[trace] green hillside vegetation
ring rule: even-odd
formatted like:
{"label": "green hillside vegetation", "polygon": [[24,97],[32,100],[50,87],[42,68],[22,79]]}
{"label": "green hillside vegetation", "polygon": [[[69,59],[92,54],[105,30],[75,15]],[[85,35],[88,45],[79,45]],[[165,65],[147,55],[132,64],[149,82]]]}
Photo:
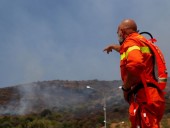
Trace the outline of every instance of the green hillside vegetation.
{"label": "green hillside vegetation", "polygon": [[[65,112],[61,113],[57,113],[57,112],[54,113],[47,109],[38,114],[34,114],[15,116],[1,116],[0,119],[0,128],[100,128],[104,125],[103,122],[104,119],[102,113],[100,112],[96,113],[95,115],[78,118],[74,118],[70,116],[70,113]],[[110,128],[130,128],[130,124],[127,118],[123,118],[121,119],[117,119],[109,120],[108,124],[107,122],[107,127]],[[170,116],[166,115],[165,115],[161,123],[161,127],[164,128],[169,128],[170,124]]]}
{"label": "green hillside vegetation", "polygon": [[[83,81],[65,81],[56,80],[52,81],[47,81],[31,83],[32,84],[21,85],[5,88],[0,89],[0,128],[102,128],[104,125],[103,98],[106,97],[107,127],[110,128],[129,128],[130,124],[128,120],[128,104],[124,100],[122,95],[122,91],[118,87],[122,84],[121,81],[101,81],[97,80]],[[169,80],[168,85],[166,91],[166,107],[165,114],[162,120],[161,124],[161,128],[170,128],[170,95]],[[90,86],[94,89],[87,89],[86,86]]]}

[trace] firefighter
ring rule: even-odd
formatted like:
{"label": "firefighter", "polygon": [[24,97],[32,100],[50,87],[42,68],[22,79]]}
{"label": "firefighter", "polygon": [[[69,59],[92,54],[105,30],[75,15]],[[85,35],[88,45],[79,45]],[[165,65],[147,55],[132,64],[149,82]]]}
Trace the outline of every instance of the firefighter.
{"label": "firefighter", "polygon": [[[164,93],[152,83],[148,83],[147,78],[142,78],[144,73],[152,78],[154,78],[154,56],[149,49],[141,40],[145,41],[146,40],[143,36],[139,34],[137,30],[137,26],[134,20],[130,19],[124,19],[119,25],[117,30],[118,40],[120,45],[112,44],[106,47],[104,50],[108,53],[112,52],[112,50],[114,50],[120,53],[120,64],[121,76],[123,83],[123,84],[122,88],[125,100],[129,103],[129,117],[131,124],[131,128],[160,128],[159,124],[161,120],[164,113],[165,105]],[[144,86],[142,79],[145,79],[147,82],[147,90]],[[147,101],[149,100],[150,102]]]}

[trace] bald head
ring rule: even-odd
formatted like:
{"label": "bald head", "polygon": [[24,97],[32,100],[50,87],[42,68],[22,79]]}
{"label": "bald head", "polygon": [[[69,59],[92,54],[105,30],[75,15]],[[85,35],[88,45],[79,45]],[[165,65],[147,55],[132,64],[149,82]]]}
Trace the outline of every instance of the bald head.
{"label": "bald head", "polygon": [[137,26],[134,20],[130,19],[126,19],[124,20],[119,24],[117,32],[118,36],[119,43],[122,44],[127,37],[132,33],[137,32]]}
{"label": "bald head", "polygon": [[126,19],[122,21],[119,26],[120,29],[128,29],[134,32],[138,31],[137,30],[137,26],[134,20],[130,19]]}

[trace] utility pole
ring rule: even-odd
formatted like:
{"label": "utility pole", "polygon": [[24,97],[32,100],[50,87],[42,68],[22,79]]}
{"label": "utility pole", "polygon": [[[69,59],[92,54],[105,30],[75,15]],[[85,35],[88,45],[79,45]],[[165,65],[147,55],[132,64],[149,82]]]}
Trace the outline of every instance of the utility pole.
{"label": "utility pole", "polygon": [[[104,101],[103,105],[104,117],[104,128],[107,128],[107,124],[106,126],[107,122],[106,117],[107,117],[106,112],[106,100],[105,93],[103,93],[103,103]],[[87,89],[91,89],[96,91],[97,92],[102,93],[100,91],[95,89],[90,86],[86,86]]]}
{"label": "utility pole", "polygon": [[105,127],[104,128],[108,127],[106,125],[107,122],[106,119],[106,98],[104,93],[104,103],[103,107],[104,113],[104,121]]}

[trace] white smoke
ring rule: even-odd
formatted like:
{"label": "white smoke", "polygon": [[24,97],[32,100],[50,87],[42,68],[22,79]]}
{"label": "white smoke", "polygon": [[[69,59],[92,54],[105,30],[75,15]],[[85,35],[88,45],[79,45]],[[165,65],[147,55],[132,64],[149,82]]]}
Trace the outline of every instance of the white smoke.
{"label": "white smoke", "polygon": [[[105,81],[104,83],[95,80],[91,82],[85,81],[87,82],[73,81],[61,81],[57,80],[55,81],[39,82],[18,86],[17,85],[16,90],[17,91],[12,94],[14,97],[10,99],[9,103],[5,105],[0,107],[0,114],[17,114],[21,115],[31,113],[35,113],[43,111],[44,109],[48,109],[52,110],[57,109],[62,109],[66,108],[70,110],[71,109],[75,110],[77,108],[83,108],[81,107],[86,105],[85,110],[95,106],[95,104],[99,104],[102,105],[103,103],[103,95],[105,92],[109,92],[109,96],[108,94],[106,98],[108,100],[113,100],[113,97],[116,98],[111,104],[116,104],[122,99],[119,97],[122,97],[120,91],[121,91],[118,87],[117,82],[115,86],[116,86],[115,93],[112,92],[112,85],[113,83],[111,82],[106,85]],[[92,89],[87,89],[86,86],[91,86],[95,88],[96,88],[96,90]],[[118,100],[116,97],[119,95],[119,96]],[[94,105],[89,105],[89,104],[93,104]]]}

